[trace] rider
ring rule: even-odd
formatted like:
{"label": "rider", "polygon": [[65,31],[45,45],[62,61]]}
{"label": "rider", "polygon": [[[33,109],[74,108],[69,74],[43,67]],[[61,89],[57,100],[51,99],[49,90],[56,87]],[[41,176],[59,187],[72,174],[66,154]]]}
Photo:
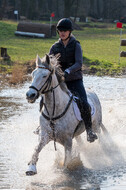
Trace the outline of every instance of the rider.
{"label": "rider", "polygon": [[59,40],[53,44],[50,50],[49,54],[51,55],[51,54],[55,55],[59,53],[60,53],[59,63],[61,66],[62,71],[63,69],[65,80],[65,82],[69,90],[76,96],[78,96],[81,102],[83,109],[80,109],[82,118],[85,124],[85,126],[87,134],[87,141],[92,142],[96,140],[97,139],[97,135],[92,131],[92,127],[91,114],[90,106],[87,101],[87,97],[82,78],[82,62],[83,64],[82,50],[80,44],[75,38],[72,34],[73,26],[71,20],[67,18],[60,19],[57,25],[57,31],[59,35]]}

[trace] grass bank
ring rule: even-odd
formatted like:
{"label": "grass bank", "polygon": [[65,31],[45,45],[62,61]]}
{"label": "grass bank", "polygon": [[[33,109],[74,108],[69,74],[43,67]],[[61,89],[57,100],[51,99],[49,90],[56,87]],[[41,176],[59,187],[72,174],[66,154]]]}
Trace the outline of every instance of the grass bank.
{"label": "grass bank", "polygon": [[[72,32],[80,42],[82,47],[83,53],[83,63],[84,73],[102,75],[118,75],[125,74],[126,70],[126,58],[121,58],[119,63],[119,56],[120,34],[120,29],[117,29],[115,24],[105,24],[104,23],[105,27],[96,27],[96,22],[94,27],[92,23],[90,27],[83,27],[83,23],[80,23],[83,29],[84,30],[78,31],[76,30]],[[9,55],[11,59],[10,61],[5,61],[0,58],[0,73],[12,73],[14,65],[28,66],[28,69],[34,62],[37,54],[41,57],[48,53],[51,46],[58,38],[58,36],[48,39],[42,39],[23,37],[15,36],[14,32],[16,31],[17,27],[17,23],[10,21],[0,21],[0,47],[6,47]],[[123,29],[123,33],[122,38],[125,39],[126,37],[126,29]],[[120,50],[126,51],[126,47],[121,48]]]}

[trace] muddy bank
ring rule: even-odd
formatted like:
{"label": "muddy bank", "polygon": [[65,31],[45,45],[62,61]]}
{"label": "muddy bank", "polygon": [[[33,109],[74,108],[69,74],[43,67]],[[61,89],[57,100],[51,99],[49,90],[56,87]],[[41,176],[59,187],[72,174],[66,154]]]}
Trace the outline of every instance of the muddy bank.
{"label": "muddy bank", "polygon": [[[82,67],[82,70],[83,74],[93,75],[100,76],[115,76],[113,77],[119,76],[126,75],[126,69],[125,67],[121,68],[120,67],[116,68],[112,67],[114,66],[108,67],[108,68],[101,65],[100,66],[100,61],[98,65],[97,64],[94,60],[93,62],[89,64],[87,61],[87,58],[84,58],[84,63]],[[36,67],[35,60],[35,59],[23,64],[18,63],[14,63],[10,61],[6,61],[2,62],[0,60],[0,74],[4,76],[10,74],[14,75],[12,74],[16,72],[18,67],[18,74],[22,72],[22,75],[26,75],[31,73],[35,68]],[[25,79],[21,79],[24,77],[22,76],[20,81],[22,81]],[[96,61],[97,63],[97,60]],[[18,77],[19,79],[19,76]]]}
{"label": "muddy bank", "polygon": [[[35,68],[36,66],[35,67],[35,62],[29,63],[28,63],[22,67],[18,68],[17,70],[15,67],[13,71],[12,69],[12,73],[6,74],[8,73],[4,73],[0,74],[0,85],[4,84],[9,85],[14,85],[23,83],[29,80],[31,80],[31,75],[30,75]],[[120,74],[116,74],[114,73],[113,75],[109,75],[105,74],[105,70],[104,72],[102,71],[103,72],[98,71],[95,69],[90,68],[84,65],[83,65],[82,69],[83,75],[99,76],[104,77],[102,76],[119,77],[126,77],[126,69],[123,69]]]}

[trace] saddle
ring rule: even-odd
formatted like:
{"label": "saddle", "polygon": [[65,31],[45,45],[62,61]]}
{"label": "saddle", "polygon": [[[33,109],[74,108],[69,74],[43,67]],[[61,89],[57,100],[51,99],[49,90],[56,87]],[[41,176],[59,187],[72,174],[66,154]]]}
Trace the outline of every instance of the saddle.
{"label": "saddle", "polygon": [[[83,120],[81,116],[81,111],[83,108],[83,106],[80,99],[78,97],[74,96],[73,97],[73,101],[72,102],[75,115],[78,121],[82,121]],[[95,108],[93,102],[90,100],[88,100],[88,102],[90,106],[91,112],[91,113],[92,118],[95,113]]]}

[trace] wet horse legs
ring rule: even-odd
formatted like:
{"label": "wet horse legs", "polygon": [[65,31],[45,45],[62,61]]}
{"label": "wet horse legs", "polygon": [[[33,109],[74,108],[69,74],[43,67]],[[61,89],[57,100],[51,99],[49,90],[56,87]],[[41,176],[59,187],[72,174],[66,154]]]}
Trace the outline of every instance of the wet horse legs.
{"label": "wet horse legs", "polygon": [[29,167],[27,171],[26,170],[26,175],[35,175],[37,173],[36,164],[37,163],[39,154],[42,149],[45,145],[49,143],[50,140],[48,136],[44,134],[41,138],[40,142],[39,143],[36,147],[34,152],[32,156],[32,158],[28,165],[29,165]]}
{"label": "wet horse legs", "polygon": [[70,162],[71,161],[71,157],[72,143],[72,139],[73,138],[69,139],[65,142],[64,149],[65,147],[65,153],[64,166],[67,167],[67,166]]}

